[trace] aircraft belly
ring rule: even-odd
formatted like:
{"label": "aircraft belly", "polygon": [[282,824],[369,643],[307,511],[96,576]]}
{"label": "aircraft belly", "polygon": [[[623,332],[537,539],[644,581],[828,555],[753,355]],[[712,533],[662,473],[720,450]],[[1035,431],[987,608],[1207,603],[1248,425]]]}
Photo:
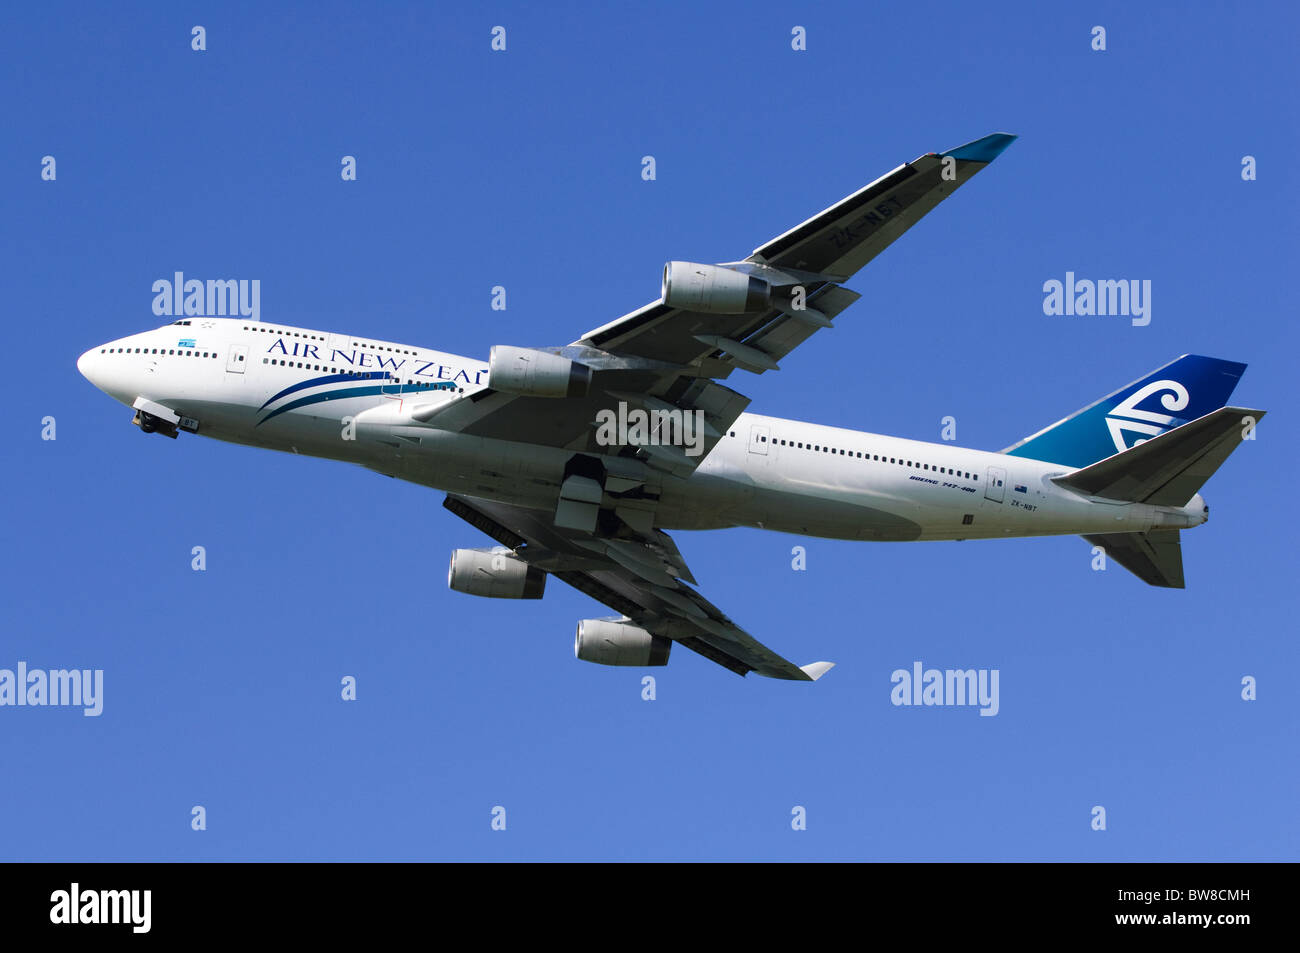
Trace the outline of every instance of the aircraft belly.
{"label": "aircraft belly", "polygon": [[574,454],[559,449],[417,427],[397,427],[383,444],[390,447],[383,463],[372,468],[401,479],[453,493],[479,497],[536,509],[555,510],[566,463]]}
{"label": "aircraft belly", "polygon": [[916,507],[907,501],[856,494],[854,499],[812,496],[784,489],[762,488],[757,491],[753,504],[757,517],[754,524],[770,530],[827,538],[876,541],[908,541],[918,539],[922,532]]}
{"label": "aircraft belly", "polygon": [[751,475],[738,470],[731,472],[714,467],[710,472],[698,471],[687,480],[666,484],[656,524],[665,529],[703,529],[745,525],[808,536],[861,540],[898,541],[918,539],[922,526],[908,512],[916,510],[907,501],[867,498],[858,493],[852,500],[824,488],[756,485]]}

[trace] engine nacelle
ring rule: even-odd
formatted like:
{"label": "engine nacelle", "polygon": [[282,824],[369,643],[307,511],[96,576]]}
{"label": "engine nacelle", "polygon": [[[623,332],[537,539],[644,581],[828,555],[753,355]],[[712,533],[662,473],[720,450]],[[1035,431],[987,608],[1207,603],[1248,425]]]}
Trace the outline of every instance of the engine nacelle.
{"label": "engine nacelle", "polygon": [[503,392],[525,396],[562,398],[584,396],[589,392],[592,372],[589,367],[559,355],[535,349],[498,345],[491,348],[489,360],[489,388]]}
{"label": "engine nacelle", "polygon": [[575,640],[575,656],[580,660],[614,666],[662,666],[667,664],[672,643],[671,639],[653,635],[623,619],[589,619],[578,622]]}
{"label": "engine nacelle", "polygon": [[453,552],[448,573],[448,587],[455,591],[483,597],[521,599],[538,599],[543,596],[547,574],[520,559],[504,548],[486,549],[458,549]]}
{"label": "engine nacelle", "polygon": [[703,313],[720,314],[738,314],[764,311],[770,307],[771,286],[764,280],[720,266],[677,261],[670,261],[664,267],[661,293],[664,303],[671,307]]}

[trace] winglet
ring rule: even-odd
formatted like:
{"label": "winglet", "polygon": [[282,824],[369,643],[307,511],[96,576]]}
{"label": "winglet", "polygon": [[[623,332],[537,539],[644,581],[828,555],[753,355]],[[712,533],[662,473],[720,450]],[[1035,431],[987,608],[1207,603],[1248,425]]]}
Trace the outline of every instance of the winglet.
{"label": "winglet", "polygon": [[832,662],[821,661],[802,666],[799,668],[810,680],[815,681],[821,677],[828,671],[836,665]]}
{"label": "winglet", "polygon": [[1019,137],[1004,133],[994,133],[941,154],[959,160],[972,161],[984,163],[992,162],[996,158],[1013,142]]}

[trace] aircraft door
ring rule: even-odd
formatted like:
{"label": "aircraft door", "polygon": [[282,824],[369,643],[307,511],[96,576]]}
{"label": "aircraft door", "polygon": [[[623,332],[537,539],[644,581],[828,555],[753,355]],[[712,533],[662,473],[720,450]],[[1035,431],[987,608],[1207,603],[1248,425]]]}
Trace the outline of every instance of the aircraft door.
{"label": "aircraft door", "polygon": [[1004,501],[1006,470],[1002,468],[989,466],[987,472],[985,488],[985,498],[1000,503]]}
{"label": "aircraft door", "polygon": [[763,425],[752,425],[750,435],[748,449],[750,454],[767,455],[768,451],[770,431],[770,427]]}
{"label": "aircraft door", "polygon": [[228,354],[226,370],[230,373],[244,374],[247,361],[248,346],[244,345],[232,345]]}

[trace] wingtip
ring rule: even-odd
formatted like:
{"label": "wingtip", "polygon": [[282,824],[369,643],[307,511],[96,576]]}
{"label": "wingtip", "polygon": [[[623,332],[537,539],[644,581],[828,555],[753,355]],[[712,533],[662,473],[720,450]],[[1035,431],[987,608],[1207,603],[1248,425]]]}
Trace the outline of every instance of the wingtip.
{"label": "wingtip", "polygon": [[835,666],[835,663],[826,661],[818,661],[804,666],[800,666],[800,670],[808,676],[809,680],[816,681],[828,671]]}
{"label": "wingtip", "polygon": [[994,133],[940,154],[959,160],[987,163],[991,162],[1016,140],[1018,136],[1006,133]]}

